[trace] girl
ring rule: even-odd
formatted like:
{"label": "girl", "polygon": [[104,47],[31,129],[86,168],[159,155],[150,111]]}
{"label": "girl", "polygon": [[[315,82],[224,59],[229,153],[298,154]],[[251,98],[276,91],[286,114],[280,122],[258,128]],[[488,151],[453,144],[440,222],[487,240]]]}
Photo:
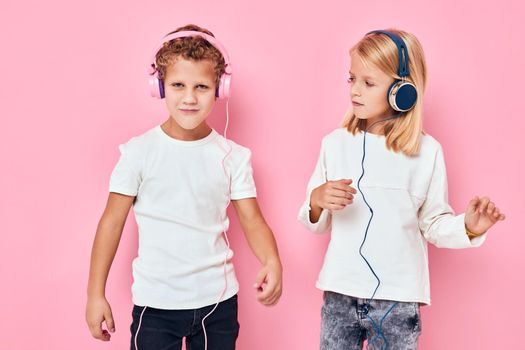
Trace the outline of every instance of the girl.
{"label": "girl", "polygon": [[446,171],[441,146],[435,139],[422,131],[422,103],[426,80],[426,66],[421,45],[412,34],[396,30],[368,32],[350,51],[351,58],[350,77],[352,108],[343,126],[324,137],[317,166],[308,184],[307,198],[299,213],[299,220],[311,231],[321,233],[331,228],[331,239],[317,284],[318,289],[324,290],[321,331],[321,350],[361,349],[366,338],[369,349],[416,349],[421,328],[419,304],[430,304],[427,241],[439,247],[454,248],[478,247],[483,243],[487,230],[498,221],[506,218],[488,197],[474,198],[469,202],[465,214],[455,216],[448,203]]}

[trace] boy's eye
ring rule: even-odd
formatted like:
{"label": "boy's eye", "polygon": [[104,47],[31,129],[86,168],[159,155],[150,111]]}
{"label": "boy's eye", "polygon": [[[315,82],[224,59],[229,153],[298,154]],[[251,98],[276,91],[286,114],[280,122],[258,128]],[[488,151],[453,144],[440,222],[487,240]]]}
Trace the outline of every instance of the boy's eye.
{"label": "boy's eye", "polygon": [[210,88],[206,85],[200,84],[196,86],[198,87],[197,88],[201,90],[206,90]]}
{"label": "boy's eye", "polygon": [[181,83],[176,82],[171,84],[173,87],[180,88],[185,86]]}

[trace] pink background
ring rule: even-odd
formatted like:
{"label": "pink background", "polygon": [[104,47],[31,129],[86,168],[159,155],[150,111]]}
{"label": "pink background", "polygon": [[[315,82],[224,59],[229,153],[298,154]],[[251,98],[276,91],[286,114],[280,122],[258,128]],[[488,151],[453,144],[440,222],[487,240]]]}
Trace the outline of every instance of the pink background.
{"label": "pink background", "polygon": [[[248,247],[235,217],[230,233],[240,285],[240,349],[318,349],[321,294],[314,286],[329,237],[310,234],[296,220],[297,211],[305,196],[305,186],[317,159],[321,137],[339,125],[349,101],[346,81],[349,64],[348,48],[369,30],[394,26],[416,33],[425,48],[430,76],[425,102],[425,128],[442,143],[448,165],[450,202],[461,213],[472,195],[489,195],[509,217],[492,229],[485,245],[479,249],[459,251],[430,249],[433,306],[423,309],[423,332],[420,349],[482,349],[519,348],[523,320],[525,287],[522,224],[524,191],[522,184],[525,142],[523,117],[524,7],[518,0],[490,2],[468,1],[321,1],[314,4],[270,0],[262,2],[230,1],[132,1],[25,1],[3,0],[0,13],[1,63],[1,146],[2,172],[0,269],[1,285],[0,349],[129,349],[131,263],[137,249],[135,220],[129,219],[111,272],[107,292],[118,328],[109,344],[92,339],[84,322],[89,255],[96,225],[105,205],[109,175],[119,155],[117,145],[165,120],[167,115],[163,103],[148,97],[146,70],[153,48],[162,35],[190,21],[208,27],[229,50],[234,69],[233,96],[230,101],[230,138],[252,149],[260,205],[277,238],[284,267],[284,293],[277,307],[267,308],[257,304],[251,287],[259,266]],[[223,132],[225,104],[219,103],[210,119],[213,126]]]}

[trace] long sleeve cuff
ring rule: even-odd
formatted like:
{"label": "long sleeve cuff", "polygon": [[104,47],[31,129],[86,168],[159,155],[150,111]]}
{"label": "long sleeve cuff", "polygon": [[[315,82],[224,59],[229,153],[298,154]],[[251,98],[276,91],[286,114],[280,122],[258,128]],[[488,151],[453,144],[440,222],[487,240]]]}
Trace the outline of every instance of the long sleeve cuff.
{"label": "long sleeve cuff", "polygon": [[315,233],[321,234],[326,232],[330,228],[331,222],[331,216],[329,211],[324,209],[322,211],[318,221],[316,223],[312,223],[310,219],[310,200],[308,195],[308,197],[300,208],[298,216],[298,220],[309,230]]}

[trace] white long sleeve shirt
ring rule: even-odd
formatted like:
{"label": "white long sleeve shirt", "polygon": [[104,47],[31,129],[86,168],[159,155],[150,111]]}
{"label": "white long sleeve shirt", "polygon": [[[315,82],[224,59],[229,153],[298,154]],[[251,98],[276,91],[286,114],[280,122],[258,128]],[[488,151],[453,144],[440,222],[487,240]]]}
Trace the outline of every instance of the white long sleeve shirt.
{"label": "white long sleeve shirt", "polygon": [[[373,209],[373,216],[362,251],[382,283],[373,298],[430,304],[430,292],[427,241],[439,247],[452,248],[464,248],[480,246],[485,239],[485,235],[469,240],[465,230],[464,214],[456,216],[448,203],[446,168],[440,144],[429,135],[423,135],[419,156],[411,157],[386,149],[384,136],[366,133],[365,172],[360,184],[366,200]],[[360,192],[355,195],[353,203],[338,211],[323,210],[317,223],[311,223],[309,216],[310,195],[313,189],[328,181],[344,179],[353,179],[352,187],[357,188],[357,183],[362,171],[361,165],[364,133],[353,135],[344,128],[335,130],[323,138],[319,160],[307,187],[307,196],[297,218],[310,230],[316,233],[323,233],[331,229],[331,238],[316,286],[321,289],[361,298],[370,298],[378,282],[358,252],[371,214]]]}

